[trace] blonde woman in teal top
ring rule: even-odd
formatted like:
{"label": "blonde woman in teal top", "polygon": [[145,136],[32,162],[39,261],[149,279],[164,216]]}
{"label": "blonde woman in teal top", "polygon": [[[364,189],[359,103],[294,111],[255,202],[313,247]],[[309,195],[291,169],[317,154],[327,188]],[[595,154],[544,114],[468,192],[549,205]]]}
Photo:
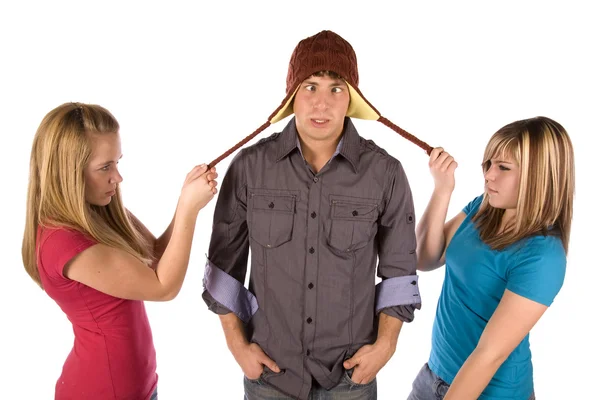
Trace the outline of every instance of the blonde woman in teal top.
{"label": "blonde woman in teal top", "polygon": [[457,215],[446,222],[447,209],[454,186],[454,172],[457,165],[453,158],[440,147],[432,151],[429,164],[435,185],[431,199],[417,228],[418,270],[429,271],[446,264],[445,277],[434,323],[430,358],[414,381],[409,400],[534,399],[533,369],[529,344],[529,332],[552,303],[564,281],[573,205],[574,181],[574,165],[572,144],[564,127],[549,118],[538,117],[511,123],[494,134],[486,147],[482,164],[485,183],[485,193],[472,201]]}

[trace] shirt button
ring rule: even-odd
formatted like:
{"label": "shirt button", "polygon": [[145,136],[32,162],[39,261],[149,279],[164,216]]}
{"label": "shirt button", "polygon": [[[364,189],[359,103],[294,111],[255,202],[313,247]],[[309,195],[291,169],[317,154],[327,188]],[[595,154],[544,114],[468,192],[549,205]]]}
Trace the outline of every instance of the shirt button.
{"label": "shirt button", "polygon": [[310,351],[311,350],[307,349],[306,354],[308,356],[310,356]]}
{"label": "shirt button", "polygon": [[318,177],[314,177],[313,180],[316,184],[317,183],[319,179]]}
{"label": "shirt button", "polygon": [[309,325],[310,324],[312,323],[312,318],[310,317],[308,317],[306,321]]}
{"label": "shirt button", "polygon": [[269,203],[268,207],[272,209],[274,208],[274,203],[272,202],[270,203]]}
{"label": "shirt button", "polygon": [[316,212],[313,211],[310,216],[312,217],[310,218],[314,218],[312,219],[316,218],[317,215]]}
{"label": "shirt button", "polygon": [[313,283],[312,282],[308,284],[308,288],[311,289],[314,287]]}
{"label": "shirt button", "polygon": [[358,213],[355,209],[352,213],[352,215],[356,217],[357,215],[358,217]]}
{"label": "shirt button", "polygon": [[314,254],[315,250],[312,246],[309,250],[310,255],[311,254]]}

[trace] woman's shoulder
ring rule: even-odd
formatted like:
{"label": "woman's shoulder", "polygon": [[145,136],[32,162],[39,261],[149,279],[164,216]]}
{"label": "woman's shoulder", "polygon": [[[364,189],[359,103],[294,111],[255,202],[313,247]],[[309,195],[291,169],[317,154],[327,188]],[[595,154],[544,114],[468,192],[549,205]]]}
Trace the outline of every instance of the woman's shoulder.
{"label": "woman's shoulder", "polygon": [[482,203],[483,199],[483,194],[481,194],[476,197],[469,202],[462,210],[467,216],[475,214],[479,209]]}
{"label": "woman's shoulder", "polygon": [[40,225],[38,228],[38,235],[37,246],[41,253],[48,250],[53,252],[67,249],[88,247],[97,243],[89,234],[71,227],[47,224],[49,225]]}
{"label": "woman's shoulder", "polygon": [[552,234],[538,234],[524,239],[525,248],[530,255],[535,255],[549,257],[566,258],[566,253],[561,238]]}
{"label": "woman's shoulder", "polygon": [[91,239],[90,235],[77,229],[70,227],[53,224],[38,225],[38,236],[42,241],[46,241],[51,238],[53,240],[64,240],[84,238]]}
{"label": "woman's shoulder", "polygon": [[74,228],[52,225],[44,225],[38,227],[38,237],[36,245],[37,249],[38,265],[41,269],[51,276],[62,277],[64,267],[68,261],[78,254],[97,243],[88,235]]}

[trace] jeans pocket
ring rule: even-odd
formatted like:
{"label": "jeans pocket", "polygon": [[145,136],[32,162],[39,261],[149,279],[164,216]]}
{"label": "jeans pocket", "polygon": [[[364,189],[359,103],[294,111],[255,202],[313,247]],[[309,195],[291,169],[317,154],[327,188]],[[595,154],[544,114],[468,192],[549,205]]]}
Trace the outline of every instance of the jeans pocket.
{"label": "jeans pocket", "polygon": [[346,383],[351,386],[358,387],[363,387],[371,385],[376,381],[376,377],[371,381],[367,383],[357,383],[352,380],[352,376],[354,371],[354,369],[350,369],[352,370],[344,370],[343,378]]}
{"label": "jeans pocket", "polygon": [[440,378],[438,377],[437,376],[433,384],[433,389],[437,399],[442,400],[445,396],[447,393],[449,389],[449,384],[448,384]]}
{"label": "jeans pocket", "polygon": [[260,379],[264,381],[268,381],[271,378],[285,374],[286,370],[284,369],[280,369],[280,372],[275,372],[266,366],[263,366],[263,372]]}
{"label": "jeans pocket", "polygon": [[262,381],[263,376],[265,375],[265,371],[263,369],[263,371],[259,377],[255,379],[251,379],[244,375],[244,378],[247,382],[255,384],[260,384]]}
{"label": "jeans pocket", "polygon": [[269,381],[269,379],[274,377],[277,376],[282,375],[285,373],[285,369],[281,369],[281,371],[279,372],[275,372],[265,366],[263,366],[263,370],[260,376],[256,379],[251,379],[245,376],[244,375],[244,379],[253,384],[260,384],[258,385],[264,384]]}

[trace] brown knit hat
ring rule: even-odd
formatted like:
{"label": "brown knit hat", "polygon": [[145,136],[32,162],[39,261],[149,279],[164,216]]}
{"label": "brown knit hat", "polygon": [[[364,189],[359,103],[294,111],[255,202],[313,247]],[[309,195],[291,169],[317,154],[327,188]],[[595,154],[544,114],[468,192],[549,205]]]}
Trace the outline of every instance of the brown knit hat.
{"label": "brown knit hat", "polygon": [[382,116],[366,99],[358,88],[359,78],[356,55],[351,45],[340,36],[331,31],[321,31],[320,33],[300,41],[292,54],[289,65],[286,86],[286,95],[279,107],[269,116],[268,121],[247,137],[209,164],[211,168],[242,146],[270,125],[283,119],[293,113],[293,99],[301,83],[307,78],[320,71],[329,71],[337,73],[346,81],[350,94],[350,104],[346,115],[350,117],[369,120],[376,120],[384,124],[425,150],[430,154],[432,147],[397,126]]}

